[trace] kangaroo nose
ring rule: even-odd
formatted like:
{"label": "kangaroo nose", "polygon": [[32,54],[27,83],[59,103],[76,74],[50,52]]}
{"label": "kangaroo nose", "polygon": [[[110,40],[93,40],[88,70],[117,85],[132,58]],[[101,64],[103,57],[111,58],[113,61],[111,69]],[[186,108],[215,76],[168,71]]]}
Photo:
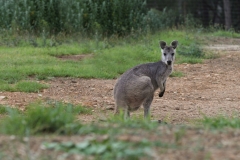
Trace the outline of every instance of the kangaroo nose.
{"label": "kangaroo nose", "polygon": [[167,64],[170,65],[171,65],[172,61],[167,61]]}

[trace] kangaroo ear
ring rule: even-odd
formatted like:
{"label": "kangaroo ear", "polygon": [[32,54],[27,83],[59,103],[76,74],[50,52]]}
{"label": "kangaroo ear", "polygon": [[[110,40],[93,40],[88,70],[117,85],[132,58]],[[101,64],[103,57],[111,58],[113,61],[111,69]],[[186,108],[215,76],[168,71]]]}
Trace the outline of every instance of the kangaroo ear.
{"label": "kangaroo ear", "polygon": [[174,42],[173,40],[171,44],[174,49],[176,49],[178,44],[178,41],[174,40]]}
{"label": "kangaroo ear", "polygon": [[166,42],[162,41],[160,41],[160,48],[163,49],[165,48],[166,44]]}

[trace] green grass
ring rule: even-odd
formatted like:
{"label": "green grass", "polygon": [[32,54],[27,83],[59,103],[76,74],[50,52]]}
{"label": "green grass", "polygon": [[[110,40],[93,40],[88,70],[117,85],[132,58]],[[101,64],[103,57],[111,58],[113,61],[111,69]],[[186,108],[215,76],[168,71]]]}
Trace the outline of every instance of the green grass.
{"label": "green grass", "polygon": [[204,117],[204,119],[200,122],[204,125],[202,126],[213,129],[231,128],[239,129],[240,127],[240,120],[239,116],[235,116],[229,117],[221,115],[214,117]]}
{"label": "green grass", "polygon": [[39,83],[40,82],[28,81],[20,81],[14,84],[9,84],[5,82],[0,83],[0,86],[1,90],[6,91],[10,91],[15,92],[13,91],[28,92],[38,92],[44,89],[48,88],[48,85]]}
{"label": "green grass", "polygon": [[1,105],[0,106],[0,115],[3,115],[8,113],[7,110],[7,106]]}
{"label": "green grass", "polygon": [[90,109],[85,108],[81,106],[75,106],[71,104],[67,104],[59,102],[48,102],[44,103],[41,101],[38,102],[34,103],[28,105],[25,112],[20,112],[15,109],[8,108],[7,112],[9,116],[4,118],[0,123],[1,133],[7,134],[11,134],[23,136],[35,134],[54,133],[67,133],[65,132],[71,133],[64,128],[69,128],[69,124],[74,124],[76,114],[89,114],[91,113]]}
{"label": "green grass", "polygon": [[214,36],[224,37],[235,38],[240,38],[240,33],[238,33],[232,30],[228,31],[222,30],[219,30],[215,31],[211,34]]}
{"label": "green grass", "polygon": [[48,86],[46,85],[35,82],[23,81],[19,82],[15,85],[16,90],[17,90],[21,92],[39,92],[40,90],[48,88]]}
{"label": "green grass", "polygon": [[178,58],[176,63],[180,64],[184,63],[193,64],[199,63],[203,63],[204,59],[203,58],[191,57],[181,56],[176,57]]}
{"label": "green grass", "polygon": [[[160,60],[159,40],[165,40],[169,45],[172,40],[177,39],[179,42],[180,50],[182,46],[190,45],[194,39],[194,34],[183,31],[171,30],[160,32],[153,35],[140,36],[137,40],[132,37],[122,38],[110,38],[107,40],[102,40],[72,41],[69,43],[65,42],[60,45],[49,47],[34,47],[25,43],[18,47],[0,47],[1,62],[0,67],[0,90],[10,90],[9,84],[13,84],[23,80],[27,80],[29,76],[38,79],[46,79],[49,77],[70,77],[93,78],[115,78],[128,69],[140,63],[155,62]],[[55,57],[62,55],[90,54],[93,54],[93,57],[81,61],[61,60]],[[190,61],[182,57],[180,63],[189,62]]]}
{"label": "green grass", "polygon": [[184,73],[180,71],[173,71],[173,73],[171,73],[170,77],[183,77],[184,75]]}

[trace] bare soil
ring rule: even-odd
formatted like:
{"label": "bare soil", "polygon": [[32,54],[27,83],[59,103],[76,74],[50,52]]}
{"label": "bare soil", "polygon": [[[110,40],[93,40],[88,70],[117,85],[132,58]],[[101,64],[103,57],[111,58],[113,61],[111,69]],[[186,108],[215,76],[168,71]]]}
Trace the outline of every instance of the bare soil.
{"label": "bare soil", "polygon": [[[220,58],[206,60],[203,64],[175,64],[174,66],[176,71],[180,71],[184,73],[184,77],[170,77],[167,81],[166,91],[162,99],[157,96],[159,91],[156,92],[151,108],[151,115],[153,120],[164,120],[171,124],[187,124],[196,119],[201,119],[203,115],[210,116],[216,116],[221,114],[230,116],[235,115],[240,113],[240,55],[239,46],[227,46],[220,45],[220,47],[214,46],[209,46],[208,49],[212,49],[213,52],[220,53]],[[52,80],[41,82],[49,84],[49,88],[37,93],[4,92],[0,92],[0,104],[3,104],[16,107],[23,110],[26,105],[39,99],[48,100],[48,99],[83,105],[92,108],[93,114],[79,117],[80,120],[86,123],[96,121],[100,119],[105,119],[113,114],[114,105],[113,92],[113,88],[116,80],[66,78],[53,78]],[[213,133],[197,130],[188,130],[181,142],[185,149],[179,150],[167,150],[155,158],[168,159],[203,159],[207,158],[212,159],[240,159],[240,155],[238,149],[240,148],[239,141],[240,132],[235,130],[231,130]],[[169,128],[163,127],[163,139],[171,141],[174,137],[169,130]],[[43,140],[50,138],[36,138],[30,143],[38,149],[31,148],[35,151],[41,150],[39,146]],[[11,137],[0,137],[0,147],[11,139]],[[137,111],[132,113],[132,115],[143,116],[143,110],[142,108]],[[61,141],[74,139],[74,137],[55,137],[55,139],[60,139]],[[79,136],[75,140],[81,139]],[[194,147],[199,148],[194,151]],[[79,157],[75,159],[80,159],[83,157]],[[50,140],[53,141],[54,137]],[[226,50],[227,47],[230,49]]]}

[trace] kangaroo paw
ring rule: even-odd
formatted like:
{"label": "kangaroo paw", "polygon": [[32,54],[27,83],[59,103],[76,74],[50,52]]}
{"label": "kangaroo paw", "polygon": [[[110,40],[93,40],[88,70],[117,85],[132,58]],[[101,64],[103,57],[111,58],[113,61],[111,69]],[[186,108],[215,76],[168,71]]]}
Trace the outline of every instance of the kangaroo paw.
{"label": "kangaroo paw", "polygon": [[164,93],[165,92],[160,92],[159,95],[159,97],[163,97]]}

